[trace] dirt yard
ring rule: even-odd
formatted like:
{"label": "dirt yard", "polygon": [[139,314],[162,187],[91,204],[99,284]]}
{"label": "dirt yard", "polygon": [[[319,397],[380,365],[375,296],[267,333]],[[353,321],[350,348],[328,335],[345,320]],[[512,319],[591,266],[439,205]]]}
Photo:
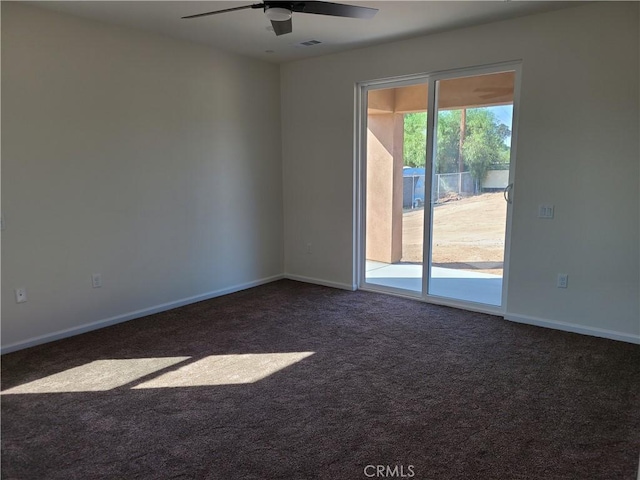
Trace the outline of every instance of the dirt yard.
{"label": "dirt yard", "polygon": [[[506,203],[501,192],[469,197],[440,204],[434,208],[433,251],[433,265],[438,266],[498,274],[502,274],[506,213]],[[403,262],[422,262],[423,224],[423,208],[403,213]]]}

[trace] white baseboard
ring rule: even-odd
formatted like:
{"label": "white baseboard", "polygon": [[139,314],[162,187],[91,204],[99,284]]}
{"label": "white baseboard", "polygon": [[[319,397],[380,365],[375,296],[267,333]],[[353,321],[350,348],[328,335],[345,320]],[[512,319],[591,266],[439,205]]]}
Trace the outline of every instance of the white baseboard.
{"label": "white baseboard", "polygon": [[595,327],[591,327],[570,323],[558,321],[548,320],[540,318],[522,315],[508,313],[503,316],[507,320],[519,323],[549,328],[569,332],[593,336],[631,343],[640,344],[640,335],[636,335],[609,330]]}
{"label": "white baseboard", "polygon": [[[636,335],[604,329],[565,322],[549,320],[535,317],[515,314],[505,314],[494,308],[485,308],[464,302],[453,305],[448,301],[438,301],[438,299],[430,298],[428,302],[441,305],[500,316],[503,316],[506,320],[514,322],[569,332],[626,342],[636,344],[640,344],[640,335]],[[284,278],[292,280],[335,288],[353,291],[357,290],[357,285],[352,285],[334,282],[308,277],[285,273]],[[420,301],[422,300],[411,296],[403,295],[400,293],[390,293],[395,295]],[[378,290],[366,288],[365,291],[371,291],[375,292]]]}
{"label": "white baseboard", "polygon": [[[131,312],[75,327],[35,337],[19,342],[0,347],[0,354],[5,354],[84,333],[120,323],[169,310],[190,304],[214,298],[272,282],[285,278],[292,280],[346,290],[355,291],[357,286],[344,283],[333,282],[310,277],[288,274],[282,274],[263,278],[250,282],[229,287]],[[640,335],[636,335],[598,328],[522,315],[506,313],[503,317],[509,321],[604,338],[636,344],[640,344]]]}
{"label": "white baseboard", "polygon": [[23,341],[0,347],[0,354],[5,354],[46,343],[77,335],[109,326],[161,312],[177,308],[186,305],[214,298],[283,279],[285,275],[277,275],[257,280],[194,296],[178,300],[131,312],[52,333],[39,336]]}
{"label": "white baseboard", "polygon": [[325,286],[333,288],[342,289],[351,291],[355,291],[357,289],[356,285],[328,281],[310,277],[308,277],[285,273],[284,278],[292,280],[297,281]]}

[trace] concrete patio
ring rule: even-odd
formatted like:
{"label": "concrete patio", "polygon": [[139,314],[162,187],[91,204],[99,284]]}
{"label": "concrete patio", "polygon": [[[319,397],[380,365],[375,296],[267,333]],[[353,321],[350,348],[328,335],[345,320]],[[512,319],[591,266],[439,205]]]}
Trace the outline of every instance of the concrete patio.
{"label": "concrete patio", "polygon": [[[465,270],[436,267],[431,267],[431,278],[429,282],[429,294],[435,296],[496,306],[501,306],[502,286],[502,276]],[[422,291],[422,280],[423,264],[404,264],[400,263],[390,264],[367,260],[365,278],[366,282],[370,284],[401,289],[419,293]]]}

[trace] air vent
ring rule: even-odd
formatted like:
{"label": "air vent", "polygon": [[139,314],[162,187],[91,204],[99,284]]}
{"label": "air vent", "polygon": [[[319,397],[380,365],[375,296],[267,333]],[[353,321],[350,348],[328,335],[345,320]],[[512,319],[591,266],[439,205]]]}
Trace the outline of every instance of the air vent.
{"label": "air vent", "polygon": [[308,40],[310,41],[301,42],[299,45],[307,47],[313,46],[321,43],[323,43],[317,40]]}

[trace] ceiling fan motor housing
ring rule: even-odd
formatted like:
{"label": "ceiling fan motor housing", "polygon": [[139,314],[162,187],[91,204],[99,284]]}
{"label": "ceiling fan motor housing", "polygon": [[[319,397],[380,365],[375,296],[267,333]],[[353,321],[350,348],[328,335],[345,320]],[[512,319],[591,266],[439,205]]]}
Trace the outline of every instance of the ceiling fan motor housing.
{"label": "ceiling fan motor housing", "polygon": [[272,21],[286,21],[290,19],[292,15],[292,10],[288,8],[281,6],[271,6],[265,3],[264,10],[265,14],[268,19]]}

